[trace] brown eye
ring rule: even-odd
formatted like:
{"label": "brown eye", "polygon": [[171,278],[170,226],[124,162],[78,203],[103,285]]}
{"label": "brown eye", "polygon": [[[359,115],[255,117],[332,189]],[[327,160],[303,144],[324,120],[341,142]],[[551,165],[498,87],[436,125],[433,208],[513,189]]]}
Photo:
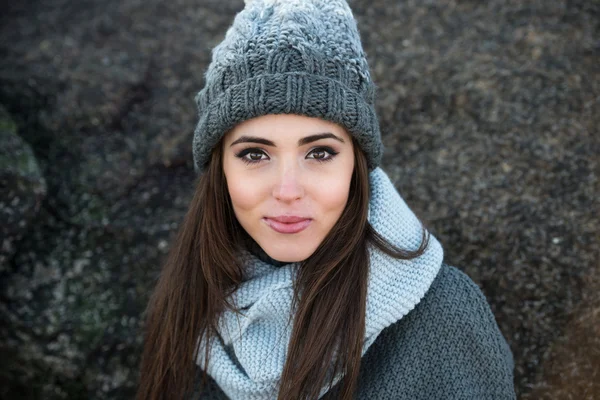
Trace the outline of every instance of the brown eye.
{"label": "brown eye", "polygon": [[320,150],[313,152],[313,154],[315,159],[322,159],[326,157],[326,152],[322,150]]}
{"label": "brown eye", "polygon": [[242,161],[248,164],[254,164],[259,163],[265,160],[268,160],[269,158],[263,150],[255,148],[249,148],[243,150],[236,154],[236,157]]}
{"label": "brown eye", "polygon": [[257,161],[261,160],[262,156],[262,153],[249,153],[250,159],[253,161]]}
{"label": "brown eye", "polygon": [[309,153],[308,158],[311,158],[319,162],[324,162],[333,160],[334,158],[338,153],[331,148],[327,147],[319,147],[314,149]]}

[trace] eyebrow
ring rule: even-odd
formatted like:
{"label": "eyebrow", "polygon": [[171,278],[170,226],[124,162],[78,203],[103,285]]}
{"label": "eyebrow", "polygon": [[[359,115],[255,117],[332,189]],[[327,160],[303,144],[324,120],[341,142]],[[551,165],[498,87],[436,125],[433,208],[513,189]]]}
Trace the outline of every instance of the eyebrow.
{"label": "eyebrow", "polygon": [[[298,146],[300,146],[308,144],[318,140],[329,138],[336,140],[342,143],[346,143],[343,139],[331,133],[327,132],[312,135],[304,137],[298,140]],[[249,136],[242,136],[232,143],[231,143],[230,147],[237,144],[242,143],[256,143],[274,147],[276,147],[275,143],[270,140],[259,137]]]}

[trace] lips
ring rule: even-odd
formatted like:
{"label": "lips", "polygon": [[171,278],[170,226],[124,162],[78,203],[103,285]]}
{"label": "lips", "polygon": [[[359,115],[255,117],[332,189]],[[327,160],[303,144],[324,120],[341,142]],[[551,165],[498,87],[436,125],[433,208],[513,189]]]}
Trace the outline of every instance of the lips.
{"label": "lips", "polygon": [[313,219],[303,217],[295,216],[278,216],[276,217],[265,217],[264,219],[267,225],[277,232],[279,233],[290,234],[297,233],[305,229],[309,226]]}

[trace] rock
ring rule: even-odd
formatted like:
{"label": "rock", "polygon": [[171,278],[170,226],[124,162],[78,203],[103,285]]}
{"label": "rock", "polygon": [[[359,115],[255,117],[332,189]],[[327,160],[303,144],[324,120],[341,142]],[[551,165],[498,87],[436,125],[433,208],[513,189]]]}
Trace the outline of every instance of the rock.
{"label": "rock", "polygon": [[22,238],[40,209],[41,204],[46,194],[46,184],[31,148],[17,133],[17,127],[4,107],[0,106],[0,218],[3,222],[0,226],[0,274],[5,271],[8,259],[14,255],[16,243]]}
{"label": "rock", "polygon": [[532,391],[523,396],[523,400],[549,400],[558,398],[563,399],[573,398],[578,399],[596,399],[600,397],[600,382],[597,378],[600,364],[600,313],[600,270],[597,269],[584,279],[583,299],[571,314],[566,329],[551,345],[542,357],[543,362],[538,373],[538,378],[533,386]]}
{"label": "rock", "polygon": [[19,268],[2,279],[3,302],[0,306],[0,317],[9,324],[2,324],[3,379],[9,380],[9,386],[3,382],[4,398],[50,398],[63,399],[86,398],[131,398],[137,371],[137,359],[141,338],[139,333],[143,310],[156,275],[156,267],[161,253],[155,245],[153,250],[146,240],[140,240],[133,231],[109,232],[103,229],[81,228],[57,219],[43,210],[25,238],[20,242],[18,252],[12,264]]}
{"label": "rock", "polygon": [[[190,142],[197,117],[193,96],[201,87],[211,48],[220,41],[243,2],[130,0],[86,1],[49,0],[42,2],[13,2],[0,19],[0,99],[19,128],[22,144],[9,144],[10,148],[30,148],[38,166],[23,175],[3,166],[0,175],[10,177],[0,199],[6,205],[5,192],[21,200],[7,209],[12,222],[1,232],[13,238],[0,274],[1,398],[66,398],[123,399],[132,397],[140,348],[140,319],[169,241],[186,210],[194,182]],[[446,261],[463,269],[481,286],[515,355],[517,393],[521,398],[562,372],[542,367],[547,359],[565,360],[557,345],[573,342],[568,323],[580,315],[586,278],[597,266],[599,221],[600,83],[597,64],[600,54],[597,2],[579,0],[511,2],[355,0],[351,2],[378,90],[378,108],[386,151],[383,168],[391,175],[406,200],[445,246]],[[580,332],[594,331],[580,319]]]}

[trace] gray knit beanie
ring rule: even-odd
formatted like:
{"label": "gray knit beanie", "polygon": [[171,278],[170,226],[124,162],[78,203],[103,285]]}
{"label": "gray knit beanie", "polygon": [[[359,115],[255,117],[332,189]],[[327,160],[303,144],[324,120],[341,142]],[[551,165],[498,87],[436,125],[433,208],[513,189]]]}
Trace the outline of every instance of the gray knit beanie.
{"label": "gray knit beanie", "polygon": [[341,125],[353,136],[366,154],[370,171],[379,165],[383,149],[377,116],[374,108],[375,86],[371,79],[366,58],[352,12],[345,0],[246,0],[245,8],[237,14],[223,41],[213,49],[211,62],[205,75],[206,85],[195,97],[199,112],[199,120],[193,137],[193,156],[196,170],[202,172],[207,167],[212,149],[231,128],[246,120],[268,114],[297,114],[324,119]]}

